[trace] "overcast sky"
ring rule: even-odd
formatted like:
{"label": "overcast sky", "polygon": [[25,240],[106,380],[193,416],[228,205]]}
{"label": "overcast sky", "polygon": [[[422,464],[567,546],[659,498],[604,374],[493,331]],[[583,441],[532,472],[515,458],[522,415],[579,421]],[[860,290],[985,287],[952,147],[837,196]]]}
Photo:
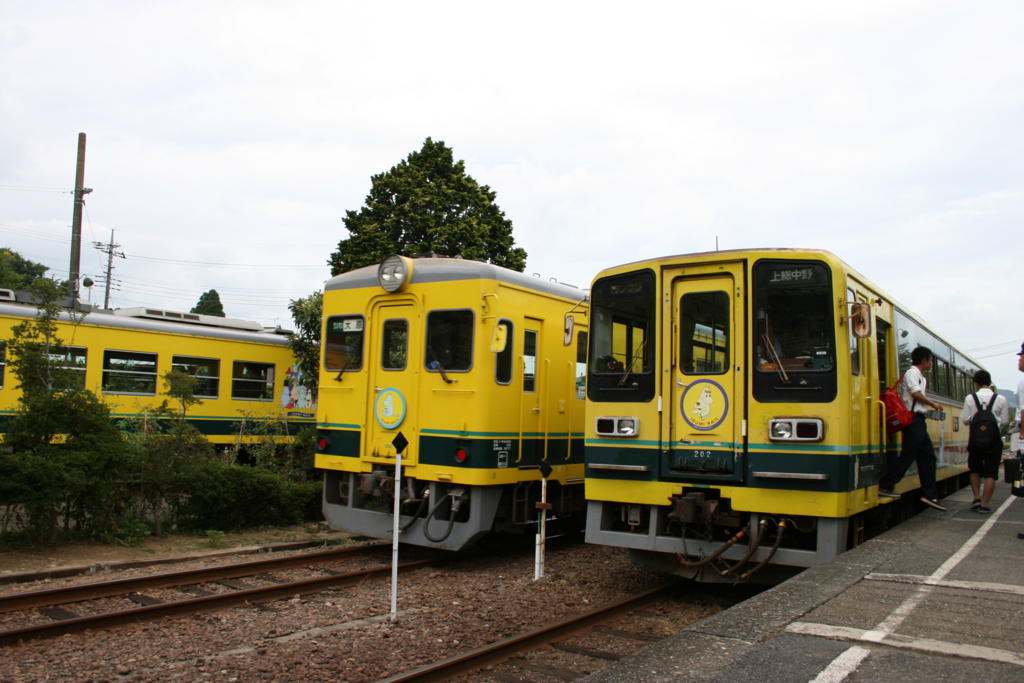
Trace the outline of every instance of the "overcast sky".
{"label": "overcast sky", "polygon": [[[829,248],[991,369],[999,387],[1017,387],[1016,353],[1024,336],[1019,289],[1024,188],[1024,3],[1014,1],[756,2],[259,2],[67,2],[0,0],[0,243],[67,277],[77,134],[88,134],[82,273],[98,280],[107,258],[89,245],[114,235],[126,257],[115,262],[113,305],[189,310],[204,290],[217,288],[229,316],[292,327],[286,302],[317,290],[330,274],[325,261],[346,233],[340,217],[362,206],[373,174],[388,170],[430,137],[447,143],[477,181],[492,188],[528,255],[527,271],[585,287],[602,267],[664,254],[748,247]],[[91,299],[102,304],[103,288],[96,286]]]}

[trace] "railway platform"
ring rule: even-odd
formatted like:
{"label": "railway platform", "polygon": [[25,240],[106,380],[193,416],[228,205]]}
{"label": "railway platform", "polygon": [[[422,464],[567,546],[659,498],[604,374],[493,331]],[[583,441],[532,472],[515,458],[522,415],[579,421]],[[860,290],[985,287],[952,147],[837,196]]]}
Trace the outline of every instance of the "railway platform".
{"label": "railway platform", "polygon": [[948,511],[926,510],[893,529],[844,554],[828,565],[809,569],[790,580],[680,632],[586,679],[590,681],[758,681],[967,681],[1024,680],[1024,538],[1024,502],[1011,496],[1008,485],[999,481],[989,515],[968,510],[972,498],[968,487],[942,500]]}

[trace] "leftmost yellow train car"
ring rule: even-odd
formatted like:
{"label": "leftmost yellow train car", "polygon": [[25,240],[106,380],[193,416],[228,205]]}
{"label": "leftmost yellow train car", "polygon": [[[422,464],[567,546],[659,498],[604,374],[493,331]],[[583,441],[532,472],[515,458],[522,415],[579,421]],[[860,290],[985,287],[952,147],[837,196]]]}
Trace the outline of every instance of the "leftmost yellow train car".
{"label": "leftmost yellow train car", "polygon": [[[163,375],[176,368],[198,379],[195,395],[202,402],[188,410],[187,419],[212,443],[222,446],[253,440],[252,433],[279,433],[286,438],[284,429],[253,429],[256,424],[277,421],[287,426],[287,435],[315,422],[315,406],[300,383],[300,375],[285,334],[264,329],[259,323],[229,318],[175,312],[152,308],[131,308],[70,314],[62,311],[56,326],[61,345],[53,357],[61,366],[81,374],[81,385],[105,400],[115,420],[147,417],[169,397]],[[17,407],[21,393],[14,375],[7,367],[6,346],[15,325],[39,315],[36,307],[9,290],[0,290],[0,429]]]}

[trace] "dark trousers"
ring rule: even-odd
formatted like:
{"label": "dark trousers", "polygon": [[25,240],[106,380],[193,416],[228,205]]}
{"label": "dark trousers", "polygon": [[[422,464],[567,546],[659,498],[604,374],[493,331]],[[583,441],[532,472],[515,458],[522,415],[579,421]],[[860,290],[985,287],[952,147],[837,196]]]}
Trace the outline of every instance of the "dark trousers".
{"label": "dark trousers", "polygon": [[923,495],[930,499],[937,499],[936,474],[937,462],[932,442],[927,432],[926,421],[923,414],[915,413],[912,422],[903,432],[902,448],[899,456],[879,482],[880,488],[893,489],[896,483],[901,480],[912,462],[916,461]]}

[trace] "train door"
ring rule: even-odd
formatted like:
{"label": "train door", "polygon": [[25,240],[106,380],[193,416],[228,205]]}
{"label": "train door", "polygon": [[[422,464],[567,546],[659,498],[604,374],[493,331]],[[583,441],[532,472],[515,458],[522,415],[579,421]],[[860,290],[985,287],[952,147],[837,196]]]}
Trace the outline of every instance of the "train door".
{"label": "train door", "polygon": [[669,272],[666,277],[666,290],[671,292],[671,346],[672,362],[669,413],[669,449],[664,476],[670,480],[674,475],[689,480],[734,482],[743,480],[742,462],[743,376],[744,356],[742,306],[738,306],[743,274],[741,263],[686,268],[685,275]]}
{"label": "train door", "polygon": [[403,465],[415,465],[417,461],[418,387],[421,358],[413,350],[421,348],[419,317],[416,307],[409,303],[386,302],[376,304],[371,311],[371,326],[368,348],[369,374],[368,391],[367,442],[364,448],[364,457],[379,462],[394,462],[396,450],[392,442],[400,431],[410,444],[403,453]]}
{"label": "train door", "polygon": [[522,368],[520,410],[519,449],[517,464],[520,468],[535,467],[539,464],[543,454],[543,441],[541,432],[544,383],[547,381],[544,365],[540,353],[543,347],[541,335],[543,321],[535,318],[525,318],[523,327],[521,367]]}

